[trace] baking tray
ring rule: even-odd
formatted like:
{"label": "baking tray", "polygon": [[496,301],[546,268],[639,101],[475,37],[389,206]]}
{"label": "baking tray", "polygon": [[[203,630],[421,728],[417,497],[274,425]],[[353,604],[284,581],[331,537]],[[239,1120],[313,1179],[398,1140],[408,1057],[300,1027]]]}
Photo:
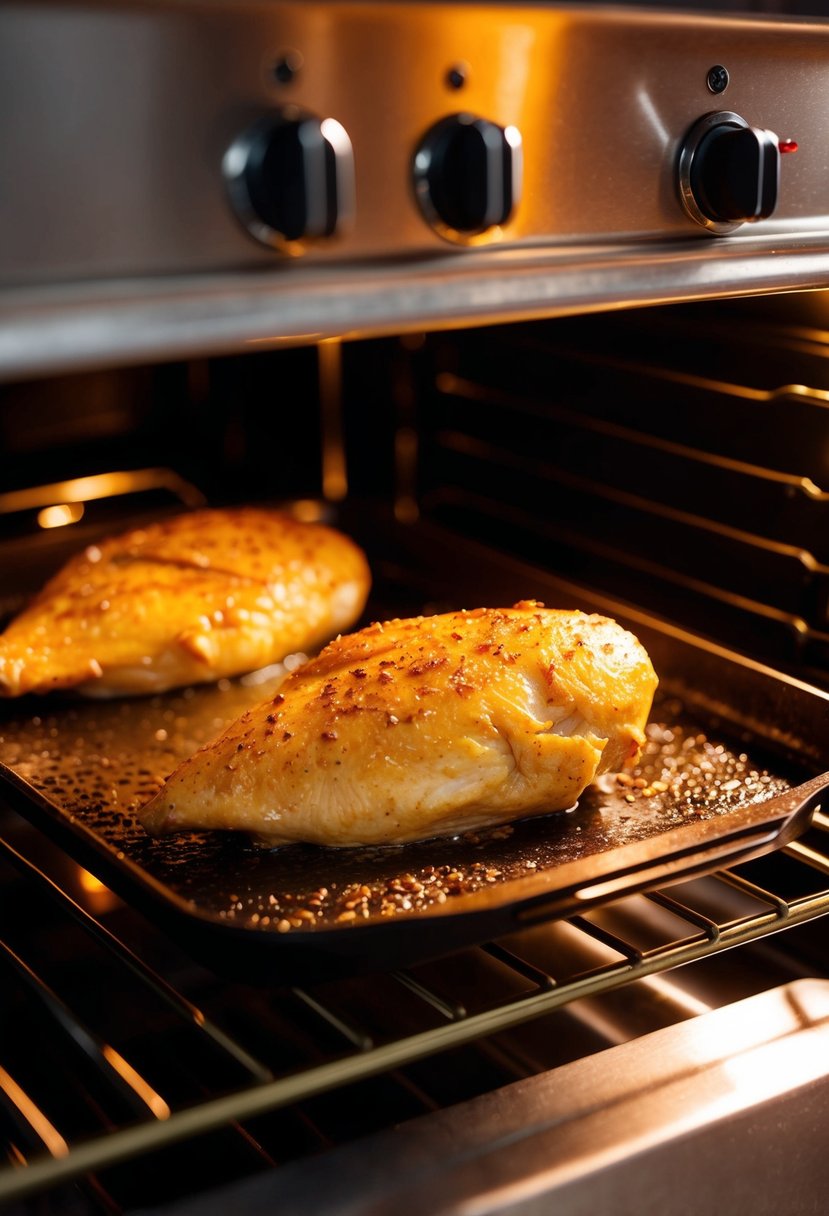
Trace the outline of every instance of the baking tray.
{"label": "baking tray", "polygon": [[242,679],[140,699],[92,702],[66,696],[7,702],[0,709],[0,781],[7,803],[60,843],[74,859],[163,927],[170,936],[215,972],[252,982],[290,983],[421,962],[540,921],[581,912],[626,893],[661,886],[758,856],[788,842],[808,826],[809,812],[780,814],[763,801],[823,770],[829,750],[829,698],[820,692],[490,551],[434,528],[383,531],[375,520],[369,551],[375,573],[373,617],[539,598],[549,605],[607,612],[636,631],[650,652],[661,681],[641,763],[627,780],[608,775],[585,793],[574,811],[538,817],[496,829],[398,847],[335,849],[296,845],[263,851],[239,833],[191,833],[155,839],[144,833],[135,814],[177,764],[252,704],[273,695],[286,672],[280,667]]}

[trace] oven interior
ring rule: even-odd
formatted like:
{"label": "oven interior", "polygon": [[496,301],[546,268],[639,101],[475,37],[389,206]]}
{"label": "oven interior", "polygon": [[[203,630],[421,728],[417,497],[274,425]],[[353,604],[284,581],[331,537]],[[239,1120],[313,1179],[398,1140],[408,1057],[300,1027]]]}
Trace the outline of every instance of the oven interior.
{"label": "oven interior", "polygon": [[[758,1144],[768,1165],[763,1199],[753,1192],[752,1211],[817,1211],[826,1175],[815,1112],[821,1100],[829,959],[821,917],[829,908],[829,817],[818,809],[806,834],[767,856],[526,928],[414,964],[301,983],[258,969],[235,977],[199,958],[9,805],[2,812],[3,991],[0,1114],[6,1158],[0,1191],[11,1211],[88,1212],[226,1210],[313,1211],[545,1211],[620,1211],[695,1211],[706,1198],[740,1208]],[[785,775],[800,714],[810,716],[811,773],[820,772],[829,684],[829,427],[829,301],[817,292],[339,342],[21,380],[0,388],[2,614],[13,614],[66,555],[103,533],[181,507],[251,502],[288,504],[301,518],[328,518],[354,534],[367,551],[376,577],[367,620],[475,605],[489,592],[520,599],[555,586],[695,640],[704,684],[727,649],[778,682],[773,727],[760,746],[745,723],[711,709],[711,734]],[[739,1085],[740,1065],[769,1079],[766,1088]],[[803,683],[815,698],[796,708]]]}

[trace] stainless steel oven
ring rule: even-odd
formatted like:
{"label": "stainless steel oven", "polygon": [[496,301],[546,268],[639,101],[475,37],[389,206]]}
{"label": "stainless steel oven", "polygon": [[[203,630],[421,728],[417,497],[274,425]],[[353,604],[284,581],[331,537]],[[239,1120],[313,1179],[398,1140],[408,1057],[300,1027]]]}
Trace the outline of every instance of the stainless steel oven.
{"label": "stainless steel oven", "polygon": [[151,848],[121,832],[170,753],[258,695],[256,680],[89,708],[67,698],[34,698],[0,713],[2,963],[0,1060],[1,1196],[9,1212],[537,1213],[821,1212],[829,1176],[821,1133],[827,1097],[829,821],[817,795],[792,827],[749,818],[763,800],[829,769],[829,296],[829,207],[823,113],[829,103],[829,25],[820,17],[581,6],[193,0],[41,1],[0,7],[1,184],[0,189],[0,612],[10,618],[67,555],[116,528],[204,504],[280,503],[300,518],[332,520],[364,545],[374,578],[367,620],[536,599],[615,614],[645,641],[661,679],[643,762],[629,783],[594,788],[575,819],[506,840],[447,841],[377,860],[302,849],[273,865],[245,844]]}

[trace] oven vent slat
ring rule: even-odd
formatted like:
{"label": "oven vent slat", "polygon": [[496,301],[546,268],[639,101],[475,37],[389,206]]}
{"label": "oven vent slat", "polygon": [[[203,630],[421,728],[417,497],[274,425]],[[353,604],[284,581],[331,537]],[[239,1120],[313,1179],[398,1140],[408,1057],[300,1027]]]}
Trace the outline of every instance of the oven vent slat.
{"label": "oven vent slat", "polygon": [[420,404],[420,509],[437,520],[538,562],[567,577],[642,606],[743,651],[803,672],[820,683],[829,673],[829,385],[826,336],[763,322],[754,337],[736,305],[722,305],[722,324],[690,308],[502,327],[434,340],[430,349],[432,388]]}

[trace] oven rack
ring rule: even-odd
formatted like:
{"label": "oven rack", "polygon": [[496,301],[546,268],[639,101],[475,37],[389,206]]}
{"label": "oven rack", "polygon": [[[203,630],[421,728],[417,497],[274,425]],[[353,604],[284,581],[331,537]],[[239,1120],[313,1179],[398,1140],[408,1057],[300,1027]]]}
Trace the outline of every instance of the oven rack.
{"label": "oven rack", "polygon": [[691,306],[558,321],[556,328],[534,324],[500,327],[433,342],[429,390],[421,407],[420,452],[421,510],[446,526],[486,537],[491,545],[536,562],[539,550],[560,575],[638,604],[694,631],[823,686],[829,670],[829,554],[826,523],[829,501],[823,437],[829,388],[826,327],[792,318],[771,325],[757,301],[718,304],[702,314]]}
{"label": "oven rack", "polygon": [[[560,978],[534,960],[522,933],[475,948],[524,987],[519,995],[488,992],[485,1005],[472,1011],[451,990],[453,959],[438,982],[427,981],[415,970],[382,977],[402,990],[406,1000],[422,1006],[437,1023],[414,1033],[381,1035],[360,1023],[352,1008],[337,1006],[336,992],[294,988],[290,994],[337,1042],[335,1053],[300,1070],[278,1075],[236,1034],[228,1032],[84,908],[33,859],[0,837],[0,858],[106,952],[111,963],[168,1006],[184,1031],[205,1041],[245,1079],[224,1092],[211,1092],[202,1100],[175,1110],[155,1084],[52,990],[33,963],[4,942],[0,943],[0,963],[4,972],[36,1002],[56,1036],[69,1037],[118,1097],[127,1116],[79,1139],[51,1121],[15,1077],[15,1059],[5,1047],[0,1058],[0,1104],[15,1131],[9,1166],[0,1175],[0,1202],[7,1202],[84,1177],[96,1194],[101,1188],[89,1175],[215,1129],[232,1127],[244,1137],[242,1123],[361,1081],[399,1070],[423,1059],[497,1035],[585,998],[591,998],[815,919],[829,912],[829,816],[818,810],[807,835],[771,857],[717,873],[702,881],[715,889],[721,913],[712,915],[710,890],[701,904],[694,882],[631,897],[587,915],[570,918],[563,926],[593,964]],[[671,938],[646,947],[638,944],[621,907],[632,899],[640,909],[666,914],[679,929]],[[733,915],[733,896],[753,906]],[[758,867],[770,868],[773,878],[757,876]],[[596,966],[597,950],[608,957]],[[789,868],[784,882],[780,866]],[[545,925],[529,934],[549,931]]]}

